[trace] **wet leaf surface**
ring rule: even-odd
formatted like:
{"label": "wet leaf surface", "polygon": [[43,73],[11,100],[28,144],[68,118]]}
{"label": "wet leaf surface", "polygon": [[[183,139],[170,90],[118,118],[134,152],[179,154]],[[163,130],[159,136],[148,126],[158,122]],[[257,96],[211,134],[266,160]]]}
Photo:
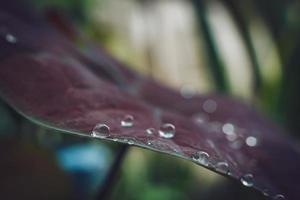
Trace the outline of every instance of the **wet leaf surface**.
{"label": "wet leaf surface", "polygon": [[0,14],[0,93],[2,98],[14,108],[26,117],[39,124],[63,131],[84,136],[116,141],[174,155],[194,162],[205,167],[239,180],[243,185],[256,188],[273,198],[279,195],[284,195],[285,199],[300,199],[299,195],[300,161],[299,150],[283,131],[260,114],[252,107],[225,96],[213,95],[204,96],[196,95],[191,98],[184,98],[180,93],[163,86],[155,81],[139,75],[114,59],[100,47],[94,44],[87,44],[84,52],[76,47],[69,37],[58,31],[37,14],[24,10],[21,4],[2,2]]}

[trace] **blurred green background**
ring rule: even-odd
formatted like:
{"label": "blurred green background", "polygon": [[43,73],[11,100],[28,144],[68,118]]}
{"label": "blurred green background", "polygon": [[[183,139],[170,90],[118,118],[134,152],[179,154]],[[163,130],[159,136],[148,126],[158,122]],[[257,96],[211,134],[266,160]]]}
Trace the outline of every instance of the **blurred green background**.
{"label": "blurred green background", "polygon": [[[144,75],[149,76],[181,91],[187,90],[202,93],[216,92],[232,95],[248,104],[253,104],[282,126],[286,128],[293,137],[299,139],[300,101],[300,67],[300,2],[295,0],[277,0],[269,1],[247,0],[236,1],[232,0],[215,1],[193,0],[32,0],[39,9],[56,7],[75,23],[78,28],[105,47],[116,57]],[[1,195],[10,199],[95,199],[107,181],[105,178],[114,159],[120,150],[119,146],[110,142],[94,141],[54,132],[32,124],[18,115],[4,103],[0,102],[1,164]],[[131,147],[125,156],[121,169],[107,195],[108,199],[176,200],[187,199],[264,199],[261,195],[250,189],[242,187],[237,183],[186,161],[137,148]]]}

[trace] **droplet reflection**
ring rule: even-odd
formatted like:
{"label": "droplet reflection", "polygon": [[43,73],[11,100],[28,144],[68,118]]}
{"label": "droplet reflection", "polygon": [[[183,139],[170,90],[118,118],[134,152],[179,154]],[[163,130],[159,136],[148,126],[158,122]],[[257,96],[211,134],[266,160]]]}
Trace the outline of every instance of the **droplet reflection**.
{"label": "droplet reflection", "polygon": [[92,131],[91,137],[92,135],[92,137],[105,138],[108,136],[109,136],[110,132],[110,128],[105,124],[100,123],[96,125]]}
{"label": "droplet reflection", "polygon": [[176,130],[174,125],[169,123],[165,123],[167,124],[163,124],[160,128],[159,131],[159,135],[164,138],[169,139],[174,137],[175,135]]}
{"label": "droplet reflection", "polygon": [[253,147],[257,145],[257,138],[252,136],[250,136],[246,138],[246,141],[245,141],[248,146]]}
{"label": "droplet reflection", "polygon": [[201,151],[199,151],[191,155],[192,160],[203,165],[208,166],[209,162],[209,154],[207,152]]}
{"label": "droplet reflection", "polygon": [[121,126],[123,127],[127,127],[128,128],[133,126],[134,122],[134,117],[131,115],[125,115],[122,121],[121,122]]}
{"label": "droplet reflection", "polygon": [[244,174],[246,175],[242,176],[240,180],[243,185],[247,187],[252,187],[254,185],[253,180],[254,179],[252,174]]}

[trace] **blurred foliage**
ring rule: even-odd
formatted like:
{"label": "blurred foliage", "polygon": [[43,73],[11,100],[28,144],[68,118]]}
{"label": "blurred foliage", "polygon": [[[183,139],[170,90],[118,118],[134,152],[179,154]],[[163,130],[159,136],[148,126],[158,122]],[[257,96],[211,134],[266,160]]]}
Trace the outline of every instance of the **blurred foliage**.
{"label": "blurred foliage", "polygon": [[67,15],[69,15],[71,18],[80,22],[86,22],[88,14],[87,13],[91,8],[94,4],[96,0],[31,0],[33,3],[38,9],[53,8],[57,8],[61,10]]}

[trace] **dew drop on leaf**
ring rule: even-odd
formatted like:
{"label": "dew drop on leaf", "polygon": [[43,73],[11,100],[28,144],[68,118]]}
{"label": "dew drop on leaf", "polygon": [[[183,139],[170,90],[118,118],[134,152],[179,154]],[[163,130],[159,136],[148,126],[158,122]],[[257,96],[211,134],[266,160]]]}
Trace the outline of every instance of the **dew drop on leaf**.
{"label": "dew drop on leaf", "polygon": [[11,34],[7,33],[9,34],[6,34],[5,38],[7,42],[12,43],[16,43],[17,41],[16,37]]}
{"label": "dew drop on leaf", "polygon": [[105,138],[108,136],[109,136],[110,132],[110,128],[105,124],[99,123],[101,124],[97,124],[94,128],[91,135],[92,137]]}
{"label": "dew drop on leaf", "polygon": [[201,151],[199,151],[193,154],[192,155],[192,160],[203,165],[208,166],[209,162],[209,154],[207,152]]}
{"label": "dew drop on leaf", "polygon": [[121,122],[121,126],[124,127],[128,127],[126,128],[131,127],[132,127],[134,123],[134,117],[131,115],[125,115]]}
{"label": "dew drop on leaf", "polygon": [[216,111],[217,107],[217,103],[213,100],[209,99],[205,101],[202,106],[203,110],[208,113],[212,113]]}
{"label": "dew drop on leaf", "polygon": [[224,134],[229,135],[233,135],[236,133],[234,131],[235,129],[234,125],[230,123],[226,123],[222,126],[222,130]]}
{"label": "dew drop on leaf", "polygon": [[216,165],[216,170],[223,173],[227,174],[229,170],[229,166],[227,162],[218,162]]}
{"label": "dew drop on leaf", "polygon": [[167,124],[163,124],[160,128],[159,131],[159,135],[164,138],[169,139],[174,137],[175,135],[176,130],[174,125],[169,123],[165,123]]}
{"label": "dew drop on leaf", "polygon": [[280,194],[276,194],[278,195],[275,195],[273,199],[276,200],[285,200],[285,199],[284,195]]}
{"label": "dew drop on leaf", "polygon": [[146,134],[149,135],[153,135],[155,133],[155,129],[153,128],[149,128],[146,130]]}
{"label": "dew drop on leaf", "polygon": [[253,180],[253,175],[251,174],[247,174],[243,175],[240,179],[241,183],[245,186],[248,187],[252,187],[254,185]]}
{"label": "dew drop on leaf", "polygon": [[245,141],[248,146],[253,147],[257,145],[257,138],[252,136],[248,136],[250,137],[247,137]]}
{"label": "dew drop on leaf", "polygon": [[130,139],[126,142],[130,145],[133,145],[134,143],[134,141]]}
{"label": "dew drop on leaf", "polygon": [[269,190],[267,189],[263,189],[262,193],[263,193],[264,196],[269,196]]}

